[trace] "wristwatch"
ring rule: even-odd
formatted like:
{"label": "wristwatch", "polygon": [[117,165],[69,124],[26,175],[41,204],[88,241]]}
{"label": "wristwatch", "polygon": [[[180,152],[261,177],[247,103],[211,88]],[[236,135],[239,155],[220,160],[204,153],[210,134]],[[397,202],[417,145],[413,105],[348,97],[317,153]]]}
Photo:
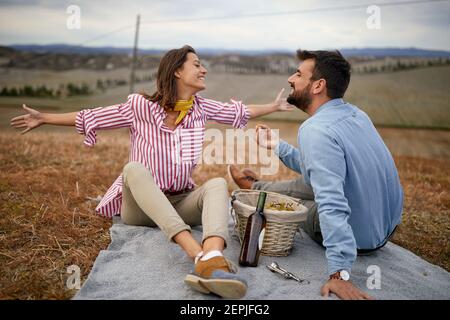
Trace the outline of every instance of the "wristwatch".
{"label": "wristwatch", "polygon": [[350,275],[348,271],[344,270],[340,270],[342,271],[337,271],[337,272],[331,275],[330,274],[330,279],[336,279],[340,280],[347,281],[350,279]]}

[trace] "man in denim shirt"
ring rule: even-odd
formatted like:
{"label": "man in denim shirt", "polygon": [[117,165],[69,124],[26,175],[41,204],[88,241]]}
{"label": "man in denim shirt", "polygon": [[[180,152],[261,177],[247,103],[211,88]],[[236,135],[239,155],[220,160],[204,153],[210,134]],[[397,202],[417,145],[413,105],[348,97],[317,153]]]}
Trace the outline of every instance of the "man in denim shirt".
{"label": "man in denim shirt", "polygon": [[311,116],[300,126],[298,134],[298,149],[283,141],[278,141],[267,126],[259,126],[256,130],[267,129],[266,141],[257,141],[260,145],[273,149],[285,165],[295,171],[302,174],[302,178],[291,181],[271,182],[257,181],[256,176],[249,170],[241,172],[234,166],[230,166],[230,173],[235,182],[242,188],[248,188],[278,192],[306,200],[309,211],[307,221],[301,226],[313,239],[325,247],[330,279],[322,288],[322,295],[327,296],[331,292],[343,299],[370,299],[371,297],[353,285],[349,280],[352,265],[358,254],[367,254],[384,246],[401,220],[403,201],[403,193],[396,167],[391,155],[368,116],[361,110],[342,99],[350,81],[350,65],[339,52],[321,51],[304,51],[298,50],[297,55],[302,62],[295,73],[288,80],[293,90],[286,100]]}

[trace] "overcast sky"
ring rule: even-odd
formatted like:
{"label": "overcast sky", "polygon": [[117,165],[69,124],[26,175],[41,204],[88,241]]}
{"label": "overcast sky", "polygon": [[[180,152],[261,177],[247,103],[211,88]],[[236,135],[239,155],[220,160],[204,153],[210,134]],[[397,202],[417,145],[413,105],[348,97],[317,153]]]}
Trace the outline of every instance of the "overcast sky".
{"label": "overcast sky", "polygon": [[[368,4],[402,2],[406,0],[345,0],[341,1],[315,0],[170,0],[51,1],[37,0],[26,1],[16,0],[4,1],[0,0],[0,44],[48,44],[52,43],[83,44],[87,46],[108,46],[129,47],[133,45],[135,20],[137,13],[141,15],[141,25],[139,43],[140,48],[173,48],[188,44],[198,48],[254,49],[281,49],[294,50],[300,47],[308,49],[367,47],[411,47],[450,50],[450,1],[397,5],[399,6],[380,6],[380,29],[371,29],[367,27],[368,18],[374,23],[374,16],[366,12]],[[247,15],[290,11],[305,11],[298,14],[215,20],[182,22],[172,22],[176,19],[191,19],[207,17]],[[81,29],[69,29],[66,22],[74,16],[66,12],[70,5],[78,6],[81,13]],[[363,8],[340,10],[324,10],[328,8],[346,7],[366,4]],[[105,36],[101,35],[127,26],[132,26]]]}

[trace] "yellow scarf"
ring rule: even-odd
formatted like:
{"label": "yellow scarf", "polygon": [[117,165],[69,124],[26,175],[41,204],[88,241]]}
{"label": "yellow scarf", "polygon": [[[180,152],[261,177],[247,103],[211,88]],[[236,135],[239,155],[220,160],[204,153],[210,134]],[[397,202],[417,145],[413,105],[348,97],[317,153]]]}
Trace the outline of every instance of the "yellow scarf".
{"label": "yellow scarf", "polygon": [[178,100],[175,105],[174,110],[175,111],[180,111],[180,113],[175,123],[176,125],[181,122],[186,115],[188,111],[192,108],[194,100],[194,96],[193,96],[188,100]]}

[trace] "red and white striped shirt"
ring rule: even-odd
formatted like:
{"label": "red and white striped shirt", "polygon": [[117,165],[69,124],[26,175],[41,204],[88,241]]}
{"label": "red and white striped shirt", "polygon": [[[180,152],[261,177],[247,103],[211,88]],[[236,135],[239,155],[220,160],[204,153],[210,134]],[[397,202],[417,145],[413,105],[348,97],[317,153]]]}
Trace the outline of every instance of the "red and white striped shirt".
{"label": "red and white striped shirt", "polygon": [[[242,102],[231,100],[231,103],[222,103],[196,95],[193,106],[178,126],[172,131],[163,122],[167,114],[157,102],[152,102],[137,93],[128,96],[127,102],[113,106],[82,110],[76,116],[76,129],[78,133],[85,135],[84,145],[92,146],[97,142],[96,134],[97,130],[111,129],[128,127],[130,131],[131,149],[129,160],[139,162],[149,169],[161,190],[173,192],[193,188],[192,173],[201,155],[205,131],[205,124],[207,120],[212,120],[220,123],[232,125],[236,128],[245,128],[250,115],[246,107]],[[108,190],[95,210],[98,214],[109,217],[120,214],[122,201],[122,175],[120,175]]]}

